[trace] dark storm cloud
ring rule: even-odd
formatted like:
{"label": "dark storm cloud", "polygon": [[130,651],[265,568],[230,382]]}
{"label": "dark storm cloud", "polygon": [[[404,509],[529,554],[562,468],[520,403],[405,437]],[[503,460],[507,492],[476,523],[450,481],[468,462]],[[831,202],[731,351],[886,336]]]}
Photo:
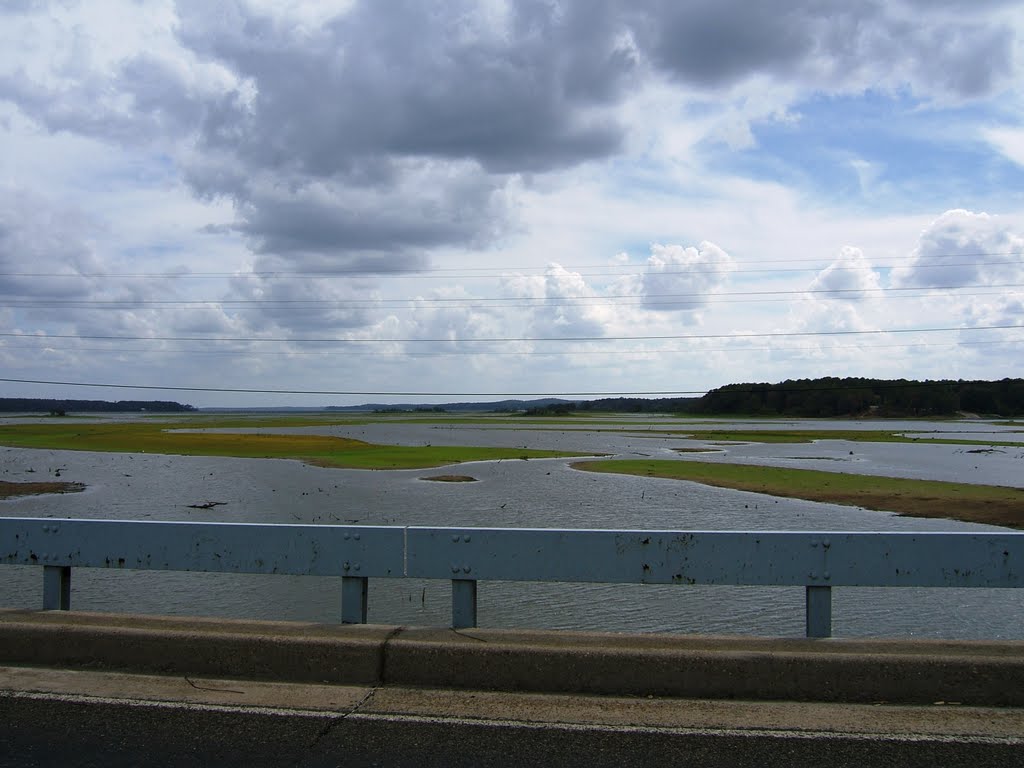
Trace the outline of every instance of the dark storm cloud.
{"label": "dark storm cloud", "polygon": [[624,29],[600,3],[558,9],[546,2],[511,3],[508,19],[490,20],[475,3],[364,2],[321,28],[312,31],[263,17],[240,5],[226,12],[192,4],[182,9],[181,41],[199,55],[216,58],[255,90],[255,99],[224,102],[211,112],[202,136],[209,147],[236,148],[241,128],[243,143],[238,149],[249,163],[317,175],[346,174],[355,158],[370,155],[426,156],[473,160],[489,171],[544,171],[615,152],[622,138],[622,129],[600,108],[616,104],[635,64],[620,38]]}
{"label": "dark storm cloud", "polygon": [[679,3],[667,1],[634,5],[633,21],[641,44],[658,67],[698,86],[711,87],[726,85],[756,73],[785,73],[792,70],[814,49],[815,41],[811,20],[801,9],[775,3],[730,2],[719,0]]}
{"label": "dark storm cloud", "polygon": [[638,41],[658,68],[685,82],[705,89],[727,86],[758,74],[815,88],[873,85],[899,86],[911,83],[920,94],[968,98],[988,93],[1011,75],[1014,39],[1011,29],[993,22],[976,22],[978,8],[958,15],[926,13],[932,9],[919,3],[917,8],[896,2],[835,2],[828,0],[804,0],[786,3],[752,3],[741,0],[700,0],[684,3],[656,0],[645,5],[633,5],[631,14]]}
{"label": "dark storm cloud", "polygon": [[254,238],[258,251],[281,254],[298,253],[311,251],[324,254],[374,250],[391,251],[411,246],[432,247],[455,240],[470,241],[480,225],[476,216],[468,216],[466,221],[453,220],[453,210],[440,207],[433,211],[429,205],[418,205],[412,200],[404,210],[377,209],[367,203],[348,205],[334,197],[315,201],[298,195],[282,198],[253,196],[242,211],[244,222],[239,229]]}
{"label": "dark storm cloud", "polygon": [[[202,100],[202,116],[195,120],[195,149],[183,162],[185,177],[198,195],[233,199],[239,219],[237,225],[257,252],[305,261],[309,256],[332,256],[345,262],[375,260],[379,271],[422,267],[422,258],[411,251],[451,245],[481,246],[504,228],[508,212],[502,197],[509,173],[552,171],[618,152],[624,133],[612,114],[637,68],[621,24],[605,3],[569,4],[563,8],[544,2],[511,3],[506,16],[490,19],[477,3],[362,3],[315,29],[265,16],[241,4],[181,3],[179,39],[201,61],[218,63],[236,78],[237,88]],[[120,80],[150,121],[165,125],[195,118],[198,98],[182,83],[175,93],[175,73],[151,61],[134,61],[124,68]]]}

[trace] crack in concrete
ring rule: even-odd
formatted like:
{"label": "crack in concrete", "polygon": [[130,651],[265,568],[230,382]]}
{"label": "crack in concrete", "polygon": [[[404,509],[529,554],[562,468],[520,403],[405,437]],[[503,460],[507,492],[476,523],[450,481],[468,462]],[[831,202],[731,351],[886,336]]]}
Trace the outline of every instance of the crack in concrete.
{"label": "crack in concrete", "polygon": [[184,676],[184,680],[193,688],[197,690],[218,692],[240,694],[240,695],[245,693],[244,691],[235,689],[205,686],[199,685],[187,676]]}
{"label": "crack in concrete", "polygon": [[[337,727],[367,704],[385,684],[386,656],[389,644],[395,638],[406,628],[398,625],[387,634],[381,645],[376,674],[376,682],[359,701],[354,704],[347,712],[329,719],[316,735],[307,749],[313,750]],[[302,758],[293,765],[299,766]]]}

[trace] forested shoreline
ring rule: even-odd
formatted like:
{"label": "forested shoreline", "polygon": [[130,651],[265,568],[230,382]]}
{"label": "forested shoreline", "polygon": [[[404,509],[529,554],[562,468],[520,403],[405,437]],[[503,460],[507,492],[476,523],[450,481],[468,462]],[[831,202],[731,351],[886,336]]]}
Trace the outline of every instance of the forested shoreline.
{"label": "forested shoreline", "polygon": [[96,412],[149,412],[168,413],[189,412],[197,410],[193,406],[170,401],[137,401],[133,400],[115,401],[61,399],[20,398],[0,398],[0,412],[9,413],[45,413],[61,415],[73,412],[83,413]]}
{"label": "forested shoreline", "polygon": [[826,378],[790,380],[772,384],[749,383],[728,385],[711,391],[690,406],[690,413],[712,414],[774,415],[810,417],[866,416],[893,417],[953,416],[959,414],[1010,417],[1024,414],[1024,379],[1004,379],[997,381],[939,380],[935,381],[889,380],[826,377]]}
{"label": "forested shoreline", "polygon": [[[387,412],[518,412],[530,416],[554,416],[575,413],[661,413],[687,415],[787,416],[811,418],[847,417],[859,418],[944,417],[963,415],[1011,417],[1024,415],[1024,379],[1008,378],[996,381],[935,380],[929,381],[824,377],[791,380],[775,383],[737,383],[714,389],[699,397],[650,398],[620,397],[583,401],[547,398],[539,400],[390,406]],[[118,412],[184,413],[198,411],[194,406],[171,401],[115,401],[15,398],[0,398],[0,413],[46,413],[61,415],[69,413]],[[329,406],[326,411],[382,410],[386,406]]]}
{"label": "forested shoreline", "polygon": [[1024,379],[1010,378],[994,381],[937,380],[929,381],[823,377],[824,378],[788,380],[776,383],[736,383],[713,389],[702,397],[649,399],[620,397],[590,401],[566,402],[536,410],[548,412],[602,412],[669,413],[695,415],[713,415],[881,418],[971,415],[1006,417],[1024,415]]}

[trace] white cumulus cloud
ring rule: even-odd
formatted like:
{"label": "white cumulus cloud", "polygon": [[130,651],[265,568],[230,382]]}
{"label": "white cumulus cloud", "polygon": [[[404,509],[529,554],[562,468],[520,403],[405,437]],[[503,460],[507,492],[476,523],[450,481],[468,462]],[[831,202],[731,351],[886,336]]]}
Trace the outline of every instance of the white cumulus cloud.
{"label": "white cumulus cloud", "polygon": [[930,288],[977,285],[992,285],[1024,281],[1024,238],[1012,226],[989,214],[956,209],[947,211],[934,221],[921,233],[909,264],[893,272],[893,282],[900,286]]}
{"label": "white cumulus cloud", "polygon": [[651,246],[651,254],[647,260],[647,269],[641,280],[643,304],[648,309],[664,311],[674,311],[687,314],[694,320],[698,319],[697,313],[707,306],[709,297],[724,286],[730,273],[735,267],[734,260],[721,248],[710,241],[703,241],[697,247],[656,243]]}
{"label": "white cumulus cloud", "polygon": [[881,287],[879,276],[859,248],[845,246],[840,251],[836,259],[816,276],[809,286],[809,290],[814,293],[820,293],[831,298],[854,300],[868,298]]}

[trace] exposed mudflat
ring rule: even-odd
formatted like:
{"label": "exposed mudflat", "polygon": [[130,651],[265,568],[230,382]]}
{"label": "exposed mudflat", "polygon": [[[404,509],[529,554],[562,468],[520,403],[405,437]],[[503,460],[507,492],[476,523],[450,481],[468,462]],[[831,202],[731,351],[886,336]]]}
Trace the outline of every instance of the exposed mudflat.
{"label": "exposed mudflat", "polygon": [[85,489],[84,483],[54,481],[32,482],[12,482],[0,480],[0,499],[6,499],[21,496],[51,494],[59,494],[79,492]]}

